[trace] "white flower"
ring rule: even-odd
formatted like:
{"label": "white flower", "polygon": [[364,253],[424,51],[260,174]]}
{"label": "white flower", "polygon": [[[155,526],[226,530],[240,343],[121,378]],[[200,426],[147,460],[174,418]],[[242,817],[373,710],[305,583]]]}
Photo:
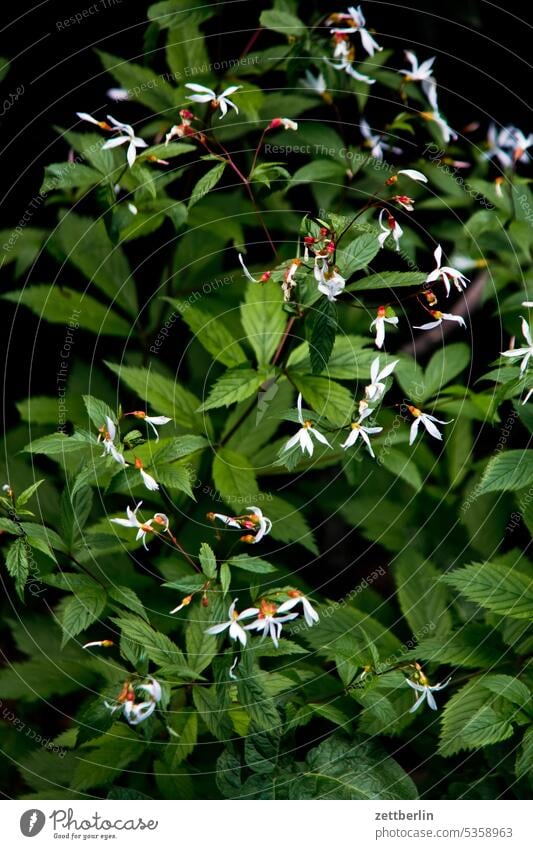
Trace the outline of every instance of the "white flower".
{"label": "white flower", "polygon": [[530,388],[525,397],[523,401],[522,400],[522,405],[526,404],[533,393],[533,388]]}
{"label": "white flower", "polygon": [[449,296],[451,288],[450,281],[451,280],[459,292],[466,287],[469,280],[457,269],[450,267],[441,265],[442,257],[442,248],[439,244],[434,252],[434,256],[436,264],[435,269],[427,276],[426,281],[428,283],[436,282],[440,277],[445,285],[446,291],[446,295]]}
{"label": "white flower", "polygon": [[345,26],[340,28],[336,27],[331,30],[332,33],[350,34],[357,33],[360,35],[362,45],[368,55],[373,56],[375,52],[383,49],[375,40],[365,27],[366,21],[360,6],[356,7],[350,6],[347,13],[340,13],[332,15],[326,23],[345,21]]}
{"label": "white flower", "polygon": [[107,454],[113,457],[113,459],[121,465],[126,466],[126,462],[123,456],[114,445],[114,441],[116,436],[116,427],[113,421],[107,416],[105,417],[106,423],[100,430],[100,435],[98,439],[102,439],[102,443],[104,450],[102,457]]}
{"label": "white flower", "polygon": [[197,93],[187,97],[190,101],[202,103],[211,102],[213,108],[220,108],[221,113],[220,120],[226,115],[229,107],[233,108],[238,115],[239,110],[235,103],[228,98],[243,86],[230,86],[218,95],[211,89],[202,85],[189,83],[184,86]]}
{"label": "white flower", "polygon": [[527,347],[512,349],[502,352],[502,356],[510,358],[523,357],[520,367],[520,376],[523,375],[527,368],[529,360],[533,355],[533,343],[528,322],[522,316],[522,333],[527,344]]}
{"label": "white flower", "polygon": [[[400,240],[403,234],[403,231],[396,219],[385,209],[383,208],[379,215],[378,222],[382,232],[378,236],[378,241],[382,249],[387,239],[391,234],[395,244],[395,248],[398,252],[400,249]],[[383,224],[383,219],[384,215],[387,215],[387,224]]]}
{"label": "white flower", "polygon": [[401,207],[407,211],[411,213],[414,209],[414,199],[406,195],[395,195],[392,199]]}
{"label": "white flower", "polygon": [[[122,710],[125,718],[130,725],[136,725],[145,720],[153,713],[162,696],[161,688],[158,682],[153,678],[149,677],[146,683],[132,685],[130,682],[126,682],[123,687],[121,692],[114,703],[104,702],[107,709],[114,713],[118,710]],[[149,694],[149,698],[141,702],[136,702],[135,700],[138,689]]]}
{"label": "white flower", "polygon": [[313,427],[311,422],[303,419],[302,408],[302,395],[300,392],[297,400],[298,416],[298,420],[302,426],[294,436],[290,438],[283,448],[283,452],[289,450],[298,444],[303,453],[307,452],[310,457],[313,455],[314,447],[311,435],[315,437],[320,442],[332,448],[325,436]]}
{"label": "white flower", "polygon": [[407,405],[410,412],[414,418],[410,430],[410,437],[409,444],[412,445],[416,438],[418,431],[419,425],[422,424],[429,434],[439,441],[442,441],[442,435],[434,423],[443,424],[448,424],[452,422],[448,421],[440,420],[429,414],[424,413],[414,406]]}
{"label": "white flower", "polygon": [[366,399],[370,402],[376,402],[381,399],[385,391],[385,384],[383,381],[392,374],[399,360],[395,360],[387,365],[380,371],[380,358],[378,355],[372,362],[370,371],[371,383],[364,388]]}
{"label": "white flower", "polygon": [[258,618],[253,622],[245,626],[245,630],[254,630],[262,632],[262,637],[270,636],[277,649],[279,645],[279,639],[283,624],[297,617],[298,613],[291,613],[280,616],[277,615],[278,611],[276,605],[265,600],[261,600],[258,612]]}
{"label": "white flower", "polygon": [[360,435],[367,446],[371,457],[375,457],[372,448],[369,436],[380,432],[384,429],[381,427],[367,427],[362,425],[362,421],[373,413],[373,409],[367,409],[362,412],[359,421],[351,423],[351,430],[345,442],[341,444],[341,448],[346,449],[354,445]]}
{"label": "white flower", "polygon": [[106,94],[108,98],[116,102],[121,102],[128,101],[130,98],[129,91],[123,88],[115,87],[107,90]]}
{"label": "white flower", "polygon": [[437,310],[429,310],[435,321],[428,322],[420,326],[413,326],[414,329],[429,330],[437,327],[442,324],[443,321],[450,321],[457,322],[461,327],[465,328],[466,326],[464,319],[460,316],[441,312]]}
{"label": "white flower", "polygon": [[155,491],[159,490],[159,485],[155,479],[142,468],[139,469],[144,484],[147,489],[151,491]]}
{"label": "white flower", "polygon": [[319,615],[310,602],[299,590],[292,590],[287,593],[291,597],[279,606],[276,613],[284,613],[293,609],[296,605],[300,604],[302,605],[303,613],[306,624],[310,627],[319,622]]}
{"label": "white flower", "polygon": [[432,75],[434,62],[436,57],[432,57],[420,63],[415,53],[405,49],[404,54],[407,60],[411,65],[411,69],[401,69],[398,73],[403,74],[405,82],[421,82],[424,91],[429,98],[429,89],[436,85],[435,81]]}
{"label": "white flower", "polygon": [[286,130],[298,131],[298,123],[288,118],[282,118],[278,117],[273,119],[270,123],[268,129],[277,129],[282,127]]}
{"label": "white flower", "polygon": [[387,316],[387,308],[381,305],[377,310],[376,318],[371,322],[370,329],[371,331],[375,327],[376,335],[375,343],[378,348],[382,348],[385,338],[385,324],[387,323],[396,326],[398,323],[398,318],[395,316]]}
{"label": "white flower", "polygon": [[377,133],[372,133],[371,129],[366,119],[362,118],[360,121],[360,130],[362,135],[365,139],[368,147],[370,147],[372,156],[380,160],[383,160],[384,151],[390,150],[394,154],[402,154],[402,149],[398,147],[392,146],[388,143],[384,141],[381,135]]}
{"label": "white flower", "polygon": [[144,467],[142,462],[139,458],[135,458],[135,468],[139,471],[144,484],[147,489],[151,491],[155,491],[159,490],[159,485],[155,479],[151,475],[144,471]]}
{"label": "white flower", "polygon": [[433,693],[443,689],[450,683],[451,677],[445,682],[430,686],[426,678],[424,683],[419,684],[409,679],[406,679],[406,683],[414,690],[422,694],[417,699],[409,712],[411,713],[417,710],[425,700],[432,710],[437,710],[437,705],[434,698]]}
{"label": "white flower", "polygon": [[399,171],[398,170],[398,175],[404,175],[415,181],[420,182],[427,183],[428,181],[426,176],[420,172],[414,169],[404,169]]}
{"label": "white flower", "polygon": [[169,613],[172,614],[179,612],[182,609],[190,604],[192,600],[193,597],[194,596],[190,595],[183,598],[178,606],[171,610]]}
{"label": "white flower", "polygon": [[441,131],[444,143],[448,144],[451,139],[456,140],[457,136],[440,113],[437,100],[437,90],[436,86],[431,86],[425,91],[427,98],[432,110],[431,112],[423,111],[419,114],[426,120],[435,122]]}
{"label": "white flower", "polygon": [[217,519],[222,522],[228,527],[243,530],[253,531],[256,533],[246,535],[240,538],[242,541],[254,544],[260,542],[262,538],[270,532],[272,527],[272,523],[270,519],[264,515],[261,509],[255,506],[249,506],[246,509],[252,512],[244,515],[231,517],[224,514],[209,512],[206,517],[211,521]]}
{"label": "white flower", "polygon": [[160,685],[158,681],[152,677],[147,678],[148,683],[145,683],[137,685],[136,689],[141,690],[147,693],[155,702],[159,702],[162,697],[162,690]]}
{"label": "white flower", "polygon": [[336,63],[326,60],[335,70],[342,70],[344,71],[355,80],[369,84],[374,84],[376,80],[356,71],[353,66],[353,60],[344,55],[340,62]]}
{"label": "white flower", "polygon": [[346,283],[345,279],[341,276],[337,269],[329,270],[327,259],[325,257],[315,256],[314,277],[318,284],[317,289],[327,297],[329,301],[335,302],[338,295],[342,293]]}
{"label": "white flower", "polygon": [[243,646],[247,644],[247,633],[239,623],[241,620],[255,616],[259,613],[259,609],[254,607],[248,608],[240,613],[236,612],[236,603],[238,599],[235,599],[229,608],[228,615],[228,620],[222,623],[218,624],[206,629],[205,633],[212,635],[217,635],[228,629],[230,638],[234,640],[238,640]]}
{"label": "white flower", "polygon": [[157,426],[161,426],[173,420],[166,416],[148,416],[144,411],[133,411],[125,414],[126,415],[131,415],[143,420],[150,425],[155,434],[157,443],[159,440],[159,434],[157,430]]}
{"label": "white flower", "polygon": [[123,527],[136,528],[137,530],[136,540],[142,539],[143,546],[147,549],[146,537],[148,533],[153,533],[154,530],[152,526],[155,523],[161,526],[164,532],[168,531],[169,525],[169,520],[165,513],[157,513],[150,519],[146,522],[142,523],[137,519],[137,512],[143,503],[141,500],[132,511],[128,505],[126,509],[127,519],[110,519],[111,522]]}
{"label": "white flower", "polygon": [[244,274],[247,279],[251,282],[257,283],[260,282],[259,279],[253,277],[248,269],[245,264],[241,253],[238,254],[239,261],[243,269]]}
{"label": "white flower", "polygon": [[88,113],[84,112],[76,112],[77,117],[82,120],[97,126],[105,130],[111,130],[112,128],[108,123],[104,121],[100,121],[96,119]]}
{"label": "white flower", "polygon": [[322,96],[327,92],[327,87],[324,75],[320,72],[315,77],[310,70],[306,70],[305,77],[300,80],[302,86],[311,90]]}
{"label": "white flower", "polygon": [[282,285],[283,292],[285,301],[290,301],[292,290],[296,285],[296,282],[294,278],[301,264],[301,260],[298,258],[294,258],[284,273],[284,279]]}
{"label": "white flower", "polygon": [[115,129],[121,133],[116,137],[111,139],[104,143],[101,149],[111,149],[124,144],[128,144],[127,155],[127,160],[130,168],[134,165],[137,153],[137,148],[145,148],[149,146],[144,140],[136,136],[131,125],[120,122],[109,115],[107,117]]}
{"label": "white flower", "polygon": [[244,537],[240,539],[251,542],[254,544],[260,542],[263,537],[269,534],[272,528],[272,522],[268,517],[264,516],[262,510],[258,507],[254,506],[250,506],[245,509],[252,511],[242,527],[249,527],[249,523],[251,523],[253,529],[257,528],[255,535],[249,540]]}
{"label": "white flower", "polygon": [[495,124],[490,123],[487,133],[487,149],[483,154],[483,158],[489,160],[496,158],[503,168],[511,167],[512,163],[512,158],[509,152],[504,149],[512,147],[513,142],[511,132],[512,128],[506,127],[498,131]]}
{"label": "white flower", "polygon": [[207,517],[212,521],[215,519],[222,521],[226,526],[241,529],[241,525],[237,519],[224,514],[216,513],[207,513]]}
{"label": "white flower", "polygon": [[105,640],[93,641],[87,643],[82,646],[83,649],[87,649],[93,647],[102,647],[107,648],[113,646],[113,641],[107,639],[103,639]]}

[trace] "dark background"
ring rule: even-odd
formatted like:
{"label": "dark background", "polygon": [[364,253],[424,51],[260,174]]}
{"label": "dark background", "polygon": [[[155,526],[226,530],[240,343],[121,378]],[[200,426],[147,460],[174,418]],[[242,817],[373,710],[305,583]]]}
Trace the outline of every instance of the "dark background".
{"label": "dark background", "polygon": [[[45,164],[66,159],[66,148],[53,128],[73,126],[77,110],[105,112],[110,106],[104,91],[115,83],[103,71],[93,48],[99,48],[142,64],[148,0],[46,0],[4,4],[0,54],[11,60],[12,68],[2,84],[2,101],[23,85],[24,92],[0,120],[0,169],[5,185],[1,192],[0,227],[9,229],[16,225],[39,189]],[[404,4],[368,0],[362,5],[369,23],[379,34],[379,41],[387,47],[412,46],[422,58],[436,54],[441,108],[457,128],[477,119],[485,126],[492,117],[499,124],[513,122],[527,132],[533,128],[528,98],[533,78],[530,56],[533,16],[525,1],[511,0],[502,8],[485,0],[417,0]],[[272,3],[252,0],[220,1],[221,13],[208,22],[205,28],[216,35],[208,40],[213,60],[239,57],[256,27],[260,12]],[[24,309],[17,314],[16,333],[10,340],[10,363],[17,362],[17,369],[9,368],[6,397],[21,398],[29,393],[26,379],[31,351],[24,334],[24,324],[33,335],[34,318]],[[305,20],[316,20],[318,13],[343,9],[343,2],[301,2],[300,13]],[[56,209],[42,205],[31,221],[31,227],[55,224]],[[96,4],[98,12],[66,28],[61,21]],[[43,350],[54,343],[53,329],[41,323],[38,333]],[[2,315],[9,325],[15,308],[3,302]],[[39,363],[32,362],[32,392],[39,380]],[[263,33],[255,44],[258,49],[268,45],[271,34]],[[159,56],[150,58],[150,64],[164,68],[164,48]],[[9,268],[1,290],[14,288]],[[520,20],[529,13],[530,23]],[[146,113],[140,107],[139,118]],[[3,345],[8,334],[2,333]]]}

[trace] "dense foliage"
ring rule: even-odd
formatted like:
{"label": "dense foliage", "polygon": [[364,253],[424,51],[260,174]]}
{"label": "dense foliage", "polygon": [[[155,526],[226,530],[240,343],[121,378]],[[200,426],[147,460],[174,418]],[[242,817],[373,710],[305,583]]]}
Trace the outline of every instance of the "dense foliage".
{"label": "dense foliage", "polygon": [[[529,310],[532,291],[533,207],[528,138],[515,127],[453,127],[431,58],[389,48],[358,9],[310,12],[293,0],[279,0],[260,16],[257,33],[243,35],[241,58],[212,59],[212,36],[226,26],[213,7],[166,0],[149,7],[143,64],[99,53],[112,84],[113,107],[93,116],[82,102],[73,128],[59,128],[65,160],[49,164],[28,218],[1,235],[3,262],[15,278],[2,297],[17,306],[14,332],[35,313],[35,359],[48,361],[54,379],[16,403],[20,421],[6,437],[1,527],[8,626],[0,680],[1,746],[23,798],[293,798],[383,799],[519,797],[529,793],[533,756],[531,689],[533,583],[526,553],[533,522],[533,471]],[[56,226],[36,226],[43,211],[57,210]],[[58,330],[41,345],[42,321]]]}

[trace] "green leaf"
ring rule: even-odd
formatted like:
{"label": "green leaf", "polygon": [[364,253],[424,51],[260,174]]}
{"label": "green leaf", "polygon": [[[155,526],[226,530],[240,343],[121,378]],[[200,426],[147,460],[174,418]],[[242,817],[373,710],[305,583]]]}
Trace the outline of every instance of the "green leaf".
{"label": "green leaf", "polygon": [[199,402],[195,395],[176,382],[152,370],[114,364],[107,362],[107,366],[124,381],[127,386],[141,398],[151,404],[157,412],[170,416],[176,424],[184,428],[199,431],[203,430],[205,425],[205,418],[197,413]]}
{"label": "green leaf", "polygon": [[60,189],[83,188],[88,188],[98,183],[103,179],[102,174],[91,167],[75,161],[69,162],[53,163],[45,167],[45,172],[40,191],[44,193]]}
{"label": "green leaf", "polygon": [[533,615],[533,580],[511,566],[494,563],[475,563],[453,571],[442,576],[442,580],[459,591],[471,601],[480,604],[496,613],[518,619],[531,619]]}
{"label": "green leaf", "polygon": [[236,671],[237,681],[237,691],[240,703],[256,727],[260,730],[274,730],[278,728],[281,720],[272,698],[268,695],[258,674],[258,668],[249,653],[244,653]]}
{"label": "green leaf", "polygon": [[394,574],[399,602],[402,612],[412,631],[413,635],[426,634],[429,628],[436,635],[444,637],[452,630],[451,617],[448,608],[447,590],[439,581],[440,573],[430,561],[426,560],[414,550],[398,556],[394,562]]}
{"label": "green leaf", "polygon": [[228,614],[224,611],[221,596],[216,597],[210,592],[209,597],[209,607],[206,608],[200,605],[189,608],[189,619],[186,629],[186,647],[188,664],[192,670],[199,674],[210,664],[217,653],[217,637],[206,633],[207,628],[226,619]]}
{"label": "green leaf", "polygon": [[173,750],[172,759],[172,765],[174,769],[180,764],[193,752],[197,742],[198,732],[198,716],[196,712],[184,710],[171,715],[169,721],[169,725],[179,739],[172,739],[167,745]]}
{"label": "green leaf", "polygon": [[217,451],[213,464],[213,480],[222,497],[231,505],[237,498],[237,503],[245,503],[253,504],[258,492],[254,471],[248,459],[233,450],[223,447]]}
{"label": "green leaf", "polygon": [[419,491],[423,485],[423,481],[417,466],[411,459],[398,449],[387,446],[381,451],[376,453],[377,462],[393,475],[402,479],[411,486],[415,491]]}
{"label": "green leaf", "polygon": [[201,544],[200,549],[199,558],[203,573],[207,578],[212,579],[216,578],[217,570],[217,561],[214,552],[208,544],[204,542]]}
{"label": "green leaf", "polygon": [[218,317],[216,310],[203,304],[193,304],[186,300],[182,301],[168,298],[168,300],[181,314],[183,319],[202,346],[218,361],[231,368],[238,366],[245,362],[247,358],[242,348],[224,322],[223,317]]}
{"label": "green leaf", "polygon": [[307,29],[304,23],[296,16],[286,11],[279,9],[270,9],[262,12],[260,16],[260,24],[268,29],[290,36],[301,37],[306,33]]}
{"label": "green leaf", "polygon": [[343,183],[346,177],[346,167],[340,163],[330,159],[317,159],[299,168],[294,174],[291,181],[291,186],[306,183],[319,183],[323,182],[329,185],[330,182],[339,183]]}
{"label": "green leaf", "polygon": [[[91,442],[79,434],[75,434],[68,436],[61,432],[58,432],[33,440],[29,445],[25,446],[24,451],[37,454],[44,454],[48,456],[61,456],[78,451],[92,444]],[[94,440],[94,445],[96,445],[96,440]]]}
{"label": "green leaf", "polygon": [[485,676],[471,681],[454,694],[445,707],[443,713],[439,753],[446,757],[453,755],[462,750],[469,750],[500,742],[512,736],[513,728],[511,721],[516,712],[511,702],[491,692],[490,683],[491,676]]}
{"label": "green leaf", "polygon": [[161,665],[186,666],[185,657],[177,645],[166,635],[153,629],[148,623],[137,617],[123,615],[119,618],[111,619],[120,629],[123,635],[135,644],[155,663]]}
{"label": "green leaf", "polygon": [[17,508],[24,507],[31,498],[40,486],[44,481],[43,479],[37,481],[24,490],[21,494],[17,496],[16,500],[16,504]]}
{"label": "green leaf", "polygon": [[152,467],[157,481],[163,486],[172,490],[174,489],[178,491],[183,492],[189,497],[196,501],[191,484],[191,471],[187,465],[182,465],[177,463],[170,467],[167,465],[162,468]]}
{"label": "green leaf", "polygon": [[396,800],[417,799],[418,795],[414,782],[394,759],[390,757],[382,747],[370,740],[359,738],[350,741],[340,738],[336,735],[325,740],[308,754],[301,774],[290,784],[290,796],[294,799],[381,800]]}
{"label": "green leaf", "polygon": [[99,618],[105,606],[107,598],[106,593],[98,584],[94,584],[78,590],[75,596],[68,598],[62,608],[60,620],[63,632],[62,646],[65,646],[69,639],[78,635]]}
{"label": "green leaf", "polygon": [[189,210],[199,201],[213,189],[220,180],[224,172],[226,166],[226,162],[220,162],[202,176],[193,189],[188,206]]}
{"label": "green leaf", "polygon": [[311,368],[313,374],[317,375],[326,369],[329,360],[332,353],[336,336],[337,326],[337,315],[335,305],[326,298],[322,298],[319,302],[316,310],[312,327],[309,348]]}
{"label": "green leaf", "polygon": [[424,636],[424,631],[418,632],[417,637],[420,642],[410,651],[410,656],[418,660],[441,663],[475,669],[493,667],[494,658],[502,655],[505,650],[503,643],[494,630],[480,623],[471,623],[454,632],[446,635],[445,640],[441,637]]}
{"label": "green leaf", "polygon": [[265,283],[258,284],[251,283],[246,287],[245,299],[240,308],[242,325],[256,356],[258,364],[262,366],[268,365],[277,349],[286,326],[287,316],[283,309],[283,298],[281,287],[270,279]]}
{"label": "green leaf", "polygon": [[354,406],[354,399],[352,394],[344,387],[325,377],[315,376],[305,376],[291,370],[291,378],[296,387],[302,394],[306,402],[317,412],[320,417],[325,417],[333,424],[337,426],[346,425],[351,419]]}
{"label": "green leaf", "polygon": [[5,561],[7,570],[14,579],[16,592],[22,601],[24,597],[24,588],[29,574],[30,562],[28,555],[28,543],[23,538],[19,538],[12,543],[8,548]]}
{"label": "green leaf", "polygon": [[79,791],[108,784],[116,780],[118,776],[123,770],[140,756],[142,748],[138,737],[133,730],[123,723],[116,723],[109,732],[91,741],[90,748],[84,748],[79,751],[77,763],[72,780],[72,789]]}
{"label": "green leaf", "polygon": [[121,247],[111,244],[103,219],[95,220],[70,212],[61,219],[55,235],[59,246],[67,261],[73,264],[88,280],[102,291],[112,302],[117,304],[135,319],[138,313],[138,306],[135,286],[128,261]]}
{"label": "green leaf", "polygon": [[109,597],[127,609],[135,613],[147,621],[147,615],[143,603],[134,590],[129,587],[123,586],[111,586],[108,590]]}
{"label": "green leaf", "polygon": [[521,747],[518,753],[516,763],[516,774],[518,778],[522,778],[528,776],[533,773],[533,726],[530,726],[525,732]]}
{"label": "green leaf", "polygon": [[337,260],[341,274],[347,279],[354,273],[367,267],[372,260],[378,253],[380,249],[376,234],[372,233],[365,233],[351,241],[344,247],[337,248]]}
{"label": "green leaf", "polygon": [[27,307],[40,318],[51,323],[65,325],[76,322],[79,327],[97,334],[124,337],[128,336],[130,332],[130,324],[124,319],[88,295],[79,293],[72,289],[45,284],[28,286],[22,291],[8,292],[0,297],[16,304],[22,304]]}
{"label": "green leaf", "polygon": [[229,557],[227,562],[232,566],[257,574],[264,574],[276,571],[276,568],[266,561],[259,557],[251,556],[244,553],[230,558]]}
{"label": "green leaf", "polygon": [[94,426],[98,429],[106,424],[106,417],[110,418],[112,422],[116,423],[117,416],[115,412],[108,404],[101,400],[89,395],[82,395],[83,399],[89,418]]}
{"label": "green leaf", "polygon": [[121,87],[125,88],[133,99],[146,106],[157,114],[164,118],[165,113],[176,108],[177,103],[175,89],[160,75],[156,77],[151,69],[125,60],[103,51],[98,50],[97,52],[104,67],[117,81]]}
{"label": "green leaf", "polygon": [[423,391],[419,398],[422,403],[436,394],[446,384],[459,374],[469,365],[471,358],[471,350],[465,343],[456,343],[444,346],[432,356],[425,370],[423,382]]}
{"label": "green leaf", "polygon": [[478,496],[487,492],[498,491],[518,490],[528,488],[533,482],[533,450],[519,450],[515,449],[500,453],[490,459],[486,467],[481,480],[475,490],[475,495]]}
{"label": "green leaf", "polygon": [[276,540],[287,543],[297,542],[313,553],[318,555],[318,548],[306,517],[290,502],[277,496],[270,495],[268,503],[264,510],[273,523],[271,535]]}
{"label": "green leaf", "polygon": [[412,286],[422,286],[426,278],[426,274],[419,272],[381,272],[361,278],[345,287],[345,291],[357,291],[405,287]]}
{"label": "green leaf", "polygon": [[265,381],[265,374],[261,374],[252,369],[233,369],[225,372],[216,382],[212,388],[207,399],[199,409],[205,411],[223,406],[228,406],[234,403],[242,401],[254,395]]}
{"label": "green leaf", "polygon": [[153,456],[153,461],[154,465],[159,466],[165,463],[170,463],[196,452],[202,450],[207,447],[209,443],[204,437],[197,435],[186,435],[180,437],[160,441],[160,446]]}
{"label": "green leaf", "polygon": [[19,537],[23,533],[19,525],[11,520],[4,517],[0,517],[0,530]]}

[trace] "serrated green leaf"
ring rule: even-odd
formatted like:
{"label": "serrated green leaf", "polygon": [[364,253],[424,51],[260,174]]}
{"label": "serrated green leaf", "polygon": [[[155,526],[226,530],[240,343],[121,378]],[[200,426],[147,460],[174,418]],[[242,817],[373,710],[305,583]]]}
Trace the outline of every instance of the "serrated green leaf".
{"label": "serrated green leaf", "polygon": [[199,403],[194,394],[176,382],[152,370],[107,363],[108,367],[123,380],[125,384],[141,398],[151,404],[157,412],[170,416],[179,425],[188,429],[200,431],[204,429],[205,418],[196,413]]}
{"label": "serrated green leaf", "polygon": [[470,600],[484,606],[496,613],[518,619],[531,619],[533,615],[533,581],[527,576],[511,566],[495,563],[475,563],[465,567],[454,570],[442,576],[442,580],[459,591]]}
{"label": "serrated green leaf", "polygon": [[257,392],[266,379],[265,375],[259,373],[252,369],[233,369],[224,373],[213,386],[206,401],[201,405],[200,410],[204,411],[230,405],[247,399]]}
{"label": "serrated green leaf", "polygon": [[27,307],[40,318],[52,323],[64,325],[71,321],[74,314],[79,327],[97,334],[124,337],[128,336],[130,332],[130,324],[124,319],[88,295],[79,293],[72,289],[45,284],[28,286],[23,291],[15,291],[4,294],[2,298],[16,304],[22,304]]}
{"label": "serrated green leaf", "polygon": [[498,454],[489,460],[482,477],[475,491],[476,497],[487,492],[516,490],[525,489],[533,483],[533,450],[521,450],[513,449]]}
{"label": "serrated green leaf", "polygon": [[427,275],[420,272],[382,272],[363,277],[345,287],[345,291],[358,291],[390,288],[391,289],[410,286],[415,286],[419,287],[423,285]]}
{"label": "serrated green leaf", "polygon": [[220,162],[216,165],[200,178],[193,189],[188,206],[189,210],[215,187],[220,180],[224,172],[226,166],[226,162]]}
{"label": "serrated green leaf", "polygon": [[283,297],[280,285],[270,280],[265,283],[251,283],[246,287],[245,299],[240,308],[242,325],[256,356],[259,366],[267,366],[277,349],[286,326],[287,316],[283,309]]}
{"label": "serrated green leaf", "polygon": [[27,548],[28,544],[24,539],[20,538],[12,543],[8,548],[5,560],[7,570],[15,582],[15,588],[18,595],[22,601],[24,597],[24,589],[29,572],[30,564]]}
{"label": "serrated green leaf", "polygon": [[99,618],[105,606],[107,598],[105,590],[95,583],[78,590],[76,595],[67,599],[62,608],[60,620],[63,631],[62,647],[70,640],[82,632]]}
{"label": "serrated green leaf", "polygon": [[309,349],[311,368],[313,375],[318,375],[326,369],[333,350],[337,328],[337,315],[335,307],[328,299],[322,298],[319,302],[314,317],[309,344]]}

